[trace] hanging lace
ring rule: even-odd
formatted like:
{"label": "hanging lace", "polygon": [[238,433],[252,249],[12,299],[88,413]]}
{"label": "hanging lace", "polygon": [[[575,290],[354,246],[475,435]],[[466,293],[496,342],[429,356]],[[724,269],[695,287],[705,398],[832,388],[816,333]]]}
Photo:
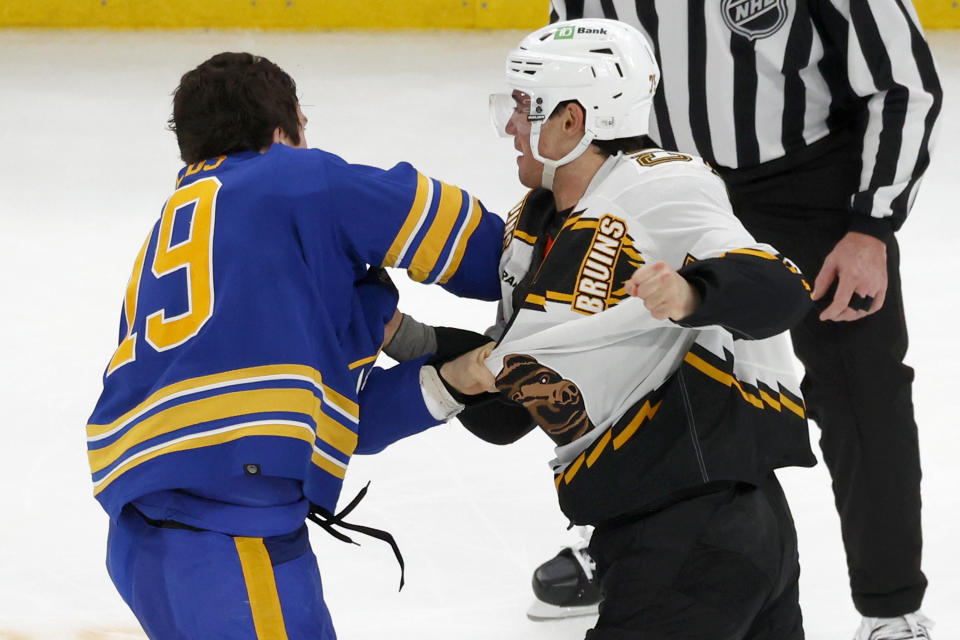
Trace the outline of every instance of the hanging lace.
{"label": "hanging lace", "polygon": [[398,546],[391,534],[382,530],[366,526],[344,522],[343,518],[349,514],[359,503],[367,493],[370,484],[369,481],[350,502],[347,506],[338,513],[333,514],[327,509],[318,505],[311,503],[307,518],[312,522],[323,528],[326,532],[337,539],[347,543],[360,545],[335,527],[354,531],[381,540],[389,544],[393,551],[401,570],[399,590],[404,587],[404,561]]}

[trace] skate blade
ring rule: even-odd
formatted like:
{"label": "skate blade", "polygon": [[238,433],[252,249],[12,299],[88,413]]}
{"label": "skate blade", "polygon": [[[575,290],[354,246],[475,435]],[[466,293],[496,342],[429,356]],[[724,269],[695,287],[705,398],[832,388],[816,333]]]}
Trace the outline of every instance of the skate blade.
{"label": "skate blade", "polygon": [[539,600],[535,600],[527,612],[527,617],[533,621],[545,621],[584,616],[594,616],[598,615],[598,604],[594,604],[579,606],[562,607],[545,603]]}

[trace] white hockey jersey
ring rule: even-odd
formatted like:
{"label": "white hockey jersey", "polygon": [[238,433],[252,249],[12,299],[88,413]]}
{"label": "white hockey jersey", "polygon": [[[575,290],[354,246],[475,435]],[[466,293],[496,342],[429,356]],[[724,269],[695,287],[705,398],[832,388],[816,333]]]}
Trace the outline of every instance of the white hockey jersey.
{"label": "white hockey jersey", "polygon": [[[502,295],[498,324],[487,333],[500,341],[487,363],[503,395],[523,405],[558,445],[553,465],[562,505],[573,522],[588,523],[620,516],[701,484],[722,481],[750,481],[778,466],[812,463],[798,381],[784,331],[809,308],[809,287],[794,266],[769,246],[757,243],[733,215],[722,181],[699,158],[655,149],[635,154],[613,156],[605,162],[554,237],[546,241],[543,231],[554,212],[552,193],[535,189],[508,217],[501,267]],[[700,309],[680,323],[652,318],[640,299],[628,297],[623,284],[640,265],[662,260],[681,272],[702,294]]]}

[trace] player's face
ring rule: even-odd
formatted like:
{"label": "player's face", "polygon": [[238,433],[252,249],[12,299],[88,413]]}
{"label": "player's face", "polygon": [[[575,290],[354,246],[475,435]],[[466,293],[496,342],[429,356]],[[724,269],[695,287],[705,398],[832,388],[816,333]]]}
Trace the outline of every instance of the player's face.
{"label": "player's face", "polygon": [[513,91],[513,98],[515,102],[515,107],[506,128],[507,134],[513,136],[515,149],[522,154],[517,158],[519,179],[522,184],[529,188],[536,188],[541,186],[543,164],[535,159],[531,151],[530,139],[531,127],[528,117],[530,110],[530,96],[520,91]]}

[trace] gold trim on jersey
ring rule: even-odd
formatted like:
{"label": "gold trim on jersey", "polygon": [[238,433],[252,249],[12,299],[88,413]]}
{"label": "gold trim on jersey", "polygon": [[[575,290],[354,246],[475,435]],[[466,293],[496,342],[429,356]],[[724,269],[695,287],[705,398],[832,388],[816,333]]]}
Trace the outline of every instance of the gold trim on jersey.
{"label": "gold trim on jersey", "polygon": [[431,207],[432,202],[432,181],[422,174],[417,173],[417,185],[414,200],[401,228],[388,249],[382,266],[396,267],[402,260],[410,243],[415,236]]}
{"label": "gold trim on jersey", "polygon": [[104,448],[88,450],[88,457],[92,472],[97,473],[120,459],[132,448],[153,439],[185,428],[204,423],[270,412],[292,412],[310,416],[317,422],[316,437],[348,456],[352,455],[358,441],[357,434],[322,412],[320,399],[310,390],[295,388],[276,388],[229,392],[184,403],[163,410],[139,422],[114,442]]}
{"label": "gold trim on jersey", "polygon": [[529,293],[525,299],[526,303],[534,304],[543,307],[548,300],[551,301],[564,303],[568,303],[572,302],[574,298],[573,294],[547,290],[544,295]]}
{"label": "gold trim on jersey", "polygon": [[[519,203],[512,208],[508,214],[505,221],[502,251],[506,251],[513,237],[519,237],[526,242],[525,238],[517,235],[517,225],[529,197],[534,191],[530,190]],[[529,234],[521,232],[526,238],[530,238]]]}
{"label": "gold trim on jersey", "polygon": [[534,245],[539,238],[518,229],[513,232],[512,236],[530,245]]}
{"label": "gold trim on jersey", "polygon": [[87,424],[87,437],[91,440],[99,440],[121,430],[136,418],[161,404],[170,400],[192,394],[244,384],[268,382],[274,380],[297,380],[308,381],[321,392],[324,402],[337,412],[355,424],[359,422],[359,407],[357,403],[323,383],[321,372],[309,366],[292,364],[279,364],[240,369],[184,380],[167,386],[155,392],[142,402],[112,422],[104,425]]}
{"label": "gold trim on jersey", "polygon": [[[123,474],[140,465],[163,455],[218,445],[253,436],[277,436],[297,439],[309,444],[314,443],[315,435],[311,427],[305,423],[286,422],[273,420],[245,423],[185,436],[144,450],[132,455],[102,478],[94,483],[94,496],[98,495]],[[342,479],[345,475],[345,464],[338,474],[333,474]]]}
{"label": "gold trim on jersey", "polygon": [[647,399],[639,410],[625,427],[614,437],[612,426],[595,443],[580,453],[574,461],[561,473],[556,475],[555,484],[558,489],[562,483],[569,484],[585,464],[589,468],[593,466],[612,441],[614,450],[621,448],[638,430],[642,424],[653,419],[662,404],[662,400],[653,405]]}
{"label": "gold trim on jersey", "polygon": [[378,350],[376,354],[360,359],[349,364],[348,367],[349,370],[354,370],[365,365],[375,361],[379,355],[380,351]]}
{"label": "gold trim on jersey", "polygon": [[537,294],[529,293],[528,294],[525,299],[525,303],[536,305],[541,307],[545,306],[546,302],[546,297]]}
{"label": "gold trim on jersey", "polygon": [[455,247],[437,281],[440,285],[446,283],[458,270],[465,254],[468,242],[479,225],[483,214],[483,207],[476,198],[471,198],[468,214],[455,241]]}
{"label": "gold trim on jersey", "polygon": [[442,252],[447,243],[463,205],[463,192],[458,188],[437,180],[440,186],[440,196],[435,215],[426,234],[415,252],[408,269],[411,278],[419,282],[424,282],[436,266]]}
{"label": "gold trim on jersey", "polygon": [[288,640],[272,562],[262,538],[236,537],[234,539],[242,570],[255,631],[258,640]]}
{"label": "gold trim on jersey", "polygon": [[728,387],[735,387],[747,402],[758,409],[762,409],[768,406],[779,412],[784,407],[802,418],[806,418],[804,408],[782,393],[778,393],[780,397],[776,399],[761,390],[755,395],[745,389],[741,381],[731,374],[723,371],[710,364],[692,352],[688,352],[683,360],[703,373]]}
{"label": "gold trim on jersey", "polygon": [[729,254],[734,254],[747,255],[764,259],[777,261],[778,260],[777,256],[773,255],[768,252],[760,250],[745,248],[728,251],[721,255],[721,258]]}
{"label": "gold trim on jersey", "polygon": [[559,236],[560,231],[570,227],[579,222],[584,212],[582,211],[570,216],[565,220],[557,234]]}

